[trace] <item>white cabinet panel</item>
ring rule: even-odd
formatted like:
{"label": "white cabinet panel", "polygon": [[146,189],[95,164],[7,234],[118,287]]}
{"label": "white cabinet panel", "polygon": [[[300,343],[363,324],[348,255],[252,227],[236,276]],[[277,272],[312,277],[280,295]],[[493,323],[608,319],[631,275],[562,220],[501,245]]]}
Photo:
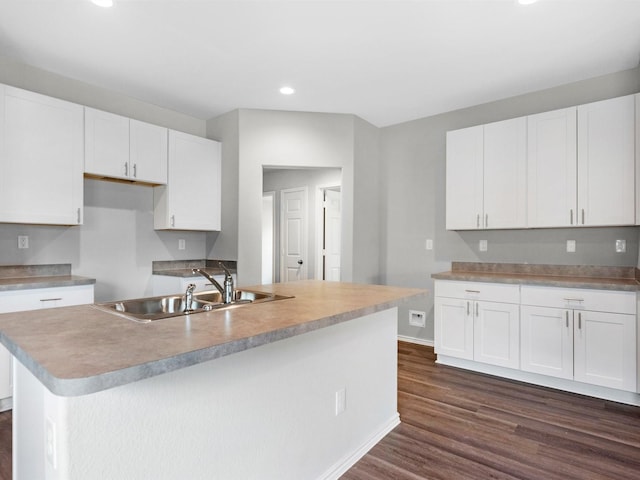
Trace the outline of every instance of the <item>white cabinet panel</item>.
{"label": "white cabinet panel", "polygon": [[526,118],[523,117],[454,131],[447,132],[446,217],[446,229],[526,228]]}
{"label": "white cabinet panel", "polygon": [[577,220],[576,208],[577,194],[576,180],[577,176],[576,145],[577,126],[576,107],[564,109],[528,116],[528,172],[527,176],[528,192],[528,227],[561,227],[575,225]]}
{"label": "white cabinet panel", "polygon": [[520,359],[520,325],[519,306],[514,304],[477,301],[475,305],[474,336],[474,360],[480,362],[511,368],[519,369]]}
{"label": "white cabinet panel", "polygon": [[586,311],[582,312],[574,311],[574,354],[575,368],[574,377],[576,381],[629,391],[636,391],[636,315],[629,315]]}
{"label": "white cabinet panel", "polygon": [[168,129],[166,128],[131,119],[130,122],[130,165],[129,172],[132,179],[139,181],[155,184],[167,184],[168,140]]}
{"label": "white cabinet panel", "polygon": [[103,175],[108,177],[129,179],[129,118],[107,112],[85,107],[85,173],[96,175]]}
{"label": "white cabinet panel", "polygon": [[154,228],[161,230],[186,230],[219,231],[221,223],[221,146],[219,142],[176,131],[169,131],[168,181],[166,186],[154,187]]}
{"label": "white cabinet panel", "polygon": [[580,225],[593,226],[620,225],[631,225],[635,223],[635,99],[633,95],[578,106],[578,207]]}
{"label": "white cabinet panel", "polygon": [[167,184],[167,140],[168,132],[166,128],[150,124],[107,112],[85,107],[85,173],[90,176],[103,177],[155,184]]}
{"label": "white cabinet panel", "polygon": [[560,378],[573,379],[573,317],[568,310],[562,309],[522,305],[521,310],[521,370]]}
{"label": "white cabinet panel", "polygon": [[527,224],[527,170],[527,142],[526,117],[484,125],[484,228],[525,228]]}
{"label": "white cabinet panel", "polygon": [[440,297],[436,297],[434,302],[435,322],[434,328],[435,332],[435,352],[439,354],[468,359],[473,359],[473,317],[471,314],[471,302],[466,300]]}
{"label": "white cabinet panel", "polygon": [[82,223],[83,187],[83,106],[7,86],[0,86],[0,94],[3,98],[0,129],[0,164],[2,171],[0,178],[0,222],[74,225]]}
{"label": "white cabinet panel", "polygon": [[483,125],[447,132],[446,137],[447,146],[446,159],[446,228],[450,230],[480,228],[480,223],[483,212]]}

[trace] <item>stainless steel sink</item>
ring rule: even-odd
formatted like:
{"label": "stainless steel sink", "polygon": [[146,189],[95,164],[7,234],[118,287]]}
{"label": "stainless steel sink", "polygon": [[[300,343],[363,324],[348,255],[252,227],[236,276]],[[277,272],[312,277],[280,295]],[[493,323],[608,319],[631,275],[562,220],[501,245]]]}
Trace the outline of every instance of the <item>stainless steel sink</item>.
{"label": "stainless steel sink", "polygon": [[251,304],[286,299],[291,297],[262,292],[239,290],[235,290],[235,300],[228,304],[223,303],[221,295],[217,290],[194,293],[192,302],[187,310],[185,302],[185,296],[176,295],[153,297],[95,304],[96,308],[123,316],[129,319],[140,322],[149,322],[166,318],[215,310],[233,308]]}

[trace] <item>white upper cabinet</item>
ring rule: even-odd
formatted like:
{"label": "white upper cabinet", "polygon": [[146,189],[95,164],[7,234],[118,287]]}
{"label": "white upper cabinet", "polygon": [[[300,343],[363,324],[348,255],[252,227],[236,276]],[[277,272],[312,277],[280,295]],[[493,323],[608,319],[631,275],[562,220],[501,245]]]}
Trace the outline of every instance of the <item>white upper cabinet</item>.
{"label": "white upper cabinet", "polygon": [[633,225],[635,220],[635,99],[633,95],[578,106],[578,204],[579,224],[589,226],[624,225]]}
{"label": "white upper cabinet", "polygon": [[484,228],[523,228],[527,227],[526,194],[526,164],[527,147],[526,128],[526,117],[513,119],[484,125]]}
{"label": "white upper cabinet", "polygon": [[483,137],[484,127],[482,125],[473,127],[447,132],[446,140],[447,144],[446,159],[446,228],[451,230],[480,228],[480,218],[483,214]]}
{"label": "white upper cabinet", "polygon": [[182,230],[219,231],[221,224],[221,144],[216,141],[180,132],[169,130],[168,185],[154,187],[154,229],[165,230],[169,229]]}
{"label": "white upper cabinet", "polygon": [[155,184],[167,184],[167,128],[150,124],[107,112],[85,107],[85,173],[91,176],[113,178]]}
{"label": "white upper cabinet", "polygon": [[0,222],[42,224],[76,225],[82,223],[83,191],[83,106],[12,87],[0,85],[0,193]]}
{"label": "white upper cabinet", "polygon": [[576,107],[564,109],[528,116],[528,226],[533,227],[562,227],[574,225],[577,219],[576,206],[577,191],[576,186],[577,171],[576,152]]}
{"label": "white upper cabinet", "polygon": [[517,118],[500,122],[447,132],[446,218],[446,228],[453,230],[501,228],[526,228],[526,118]]}
{"label": "white upper cabinet", "polygon": [[635,221],[635,96],[626,96],[570,108],[528,116],[528,195],[529,227],[538,227],[633,225]]}

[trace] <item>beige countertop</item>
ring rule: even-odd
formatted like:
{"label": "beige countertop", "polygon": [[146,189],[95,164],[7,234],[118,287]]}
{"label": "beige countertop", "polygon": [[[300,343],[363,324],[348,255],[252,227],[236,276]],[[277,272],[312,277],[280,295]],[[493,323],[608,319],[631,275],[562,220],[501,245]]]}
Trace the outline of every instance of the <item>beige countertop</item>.
{"label": "beige countertop", "polygon": [[393,287],[317,281],[304,281],[283,284],[263,285],[245,289],[271,292],[296,298],[169,318],[148,323],[138,323],[89,305],[4,314],[0,315],[0,342],[54,394],[65,396],[84,395],[118,386],[322,328],[396,306],[411,297],[427,294],[424,290]]}
{"label": "beige countertop", "polygon": [[95,284],[95,279],[71,274],[71,264],[46,264],[44,265],[0,265],[0,292],[5,291],[61,287],[80,285],[88,285]]}
{"label": "beige countertop", "polygon": [[576,265],[547,265],[453,262],[451,271],[433,274],[432,278],[440,280],[467,281],[560,287],[631,291],[638,291],[640,287],[637,277],[638,273],[636,268],[630,267],[619,267]]}

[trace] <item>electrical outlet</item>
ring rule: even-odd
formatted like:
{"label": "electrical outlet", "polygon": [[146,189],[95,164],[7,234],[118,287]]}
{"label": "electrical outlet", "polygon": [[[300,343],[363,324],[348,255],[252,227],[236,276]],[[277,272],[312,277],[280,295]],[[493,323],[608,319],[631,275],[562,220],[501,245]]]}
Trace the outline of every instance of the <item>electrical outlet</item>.
{"label": "electrical outlet", "polygon": [[425,248],[427,250],[432,250],[433,248],[433,240],[431,239],[426,239]]}
{"label": "electrical outlet", "polygon": [[57,467],[57,452],[56,429],[56,425],[50,418],[46,418],[46,459],[52,466],[55,470]]}
{"label": "electrical outlet", "polygon": [[29,247],[29,237],[26,235],[18,235],[18,248],[21,249],[28,249]]}
{"label": "electrical outlet", "polygon": [[486,240],[480,240],[479,243],[479,251],[482,252],[486,252],[488,249],[488,241]]}
{"label": "electrical outlet", "polygon": [[335,415],[337,416],[342,413],[346,410],[346,389],[344,388],[339,390],[335,394]]}
{"label": "electrical outlet", "polygon": [[410,326],[425,327],[426,313],[422,311],[409,310],[409,322]]}
{"label": "electrical outlet", "polygon": [[567,240],[566,247],[566,251],[569,253],[575,253],[576,251],[576,241],[574,240]]}
{"label": "electrical outlet", "polygon": [[185,250],[186,248],[186,240],[184,239],[179,239],[178,242],[178,250]]}
{"label": "electrical outlet", "polygon": [[626,240],[622,239],[618,239],[615,243],[615,251],[618,253],[625,253],[626,251]]}

